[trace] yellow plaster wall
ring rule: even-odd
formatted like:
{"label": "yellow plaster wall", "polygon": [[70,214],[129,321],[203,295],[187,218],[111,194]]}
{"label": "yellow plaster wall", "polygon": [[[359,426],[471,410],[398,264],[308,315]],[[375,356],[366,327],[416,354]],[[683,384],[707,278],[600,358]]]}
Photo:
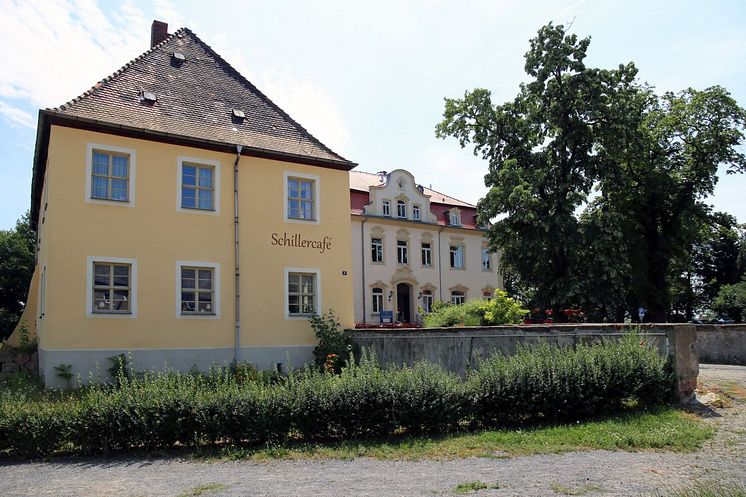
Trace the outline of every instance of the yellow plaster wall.
{"label": "yellow plaster wall", "polygon": [[[41,347],[48,349],[231,348],[234,342],[233,211],[233,166],[235,155],[53,126],[49,146],[49,204],[46,224],[47,314]],[[314,267],[321,270],[322,307],[336,309],[345,325],[353,323],[351,276],[341,276],[343,269],[351,273],[348,172],[253,158],[243,156],[240,163],[241,290],[242,346],[313,345],[314,339],[308,321],[286,321],[284,315],[284,266]],[[87,287],[86,267],[88,255],[137,259],[137,318],[86,317]],[[136,149],[135,206],[102,205],[85,202],[87,142]],[[185,319],[176,317],[176,264],[177,260],[210,262],[221,264],[221,319]],[[219,216],[177,211],[177,159],[181,155],[220,162]],[[320,176],[321,222],[316,226],[283,221],[283,173],[286,169]],[[332,236],[333,249],[322,255],[311,250],[271,247],[271,232],[287,232],[314,238]]]}

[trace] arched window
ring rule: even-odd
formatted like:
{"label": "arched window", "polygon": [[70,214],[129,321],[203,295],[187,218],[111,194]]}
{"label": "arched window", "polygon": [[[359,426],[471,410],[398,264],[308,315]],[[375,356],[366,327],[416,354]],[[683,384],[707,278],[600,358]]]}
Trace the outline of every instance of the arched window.
{"label": "arched window", "polygon": [[464,304],[465,300],[465,296],[464,292],[460,291],[452,291],[451,294],[451,303],[455,305],[459,305]]}
{"label": "arched window", "polygon": [[433,299],[432,290],[426,290],[422,292],[422,307],[425,313],[430,313],[432,308]]}
{"label": "arched window", "polygon": [[372,313],[380,313],[384,309],[383,298],[383,289],[379,288],[372,288]]}

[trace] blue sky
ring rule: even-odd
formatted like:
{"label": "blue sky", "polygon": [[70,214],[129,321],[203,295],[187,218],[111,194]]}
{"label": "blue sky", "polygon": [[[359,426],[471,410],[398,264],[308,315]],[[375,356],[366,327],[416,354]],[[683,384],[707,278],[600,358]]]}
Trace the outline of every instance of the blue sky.
{"label": "blue sky", "polygon": [[[0,0],[0,155],[0,229],[9,228],[29,206],[31,171],[38,108],[57,106],[78,95],[148,48],[150,23],[156,18],[169,23],[169,31],[187,25],[299,122],[338,153],[360,164],[359,169],[367,171],[409,169],[422,184],[474,203],[486,192],[482,180],[487,165],[452,140],[436,140],[433,129],[441,116],[444,97],[457,97],[476,86],[491,89],[495,103],[513,99],[524,76],[522,60],[530,39],[545,22],[570,23],[579,36],[592,36],[588,64],[606,68],[634,60],[642,78],[662,91],[719,84],[727,88],[742,106],[746,105],[746,4],[742,1],[701,2],[609,1],[536,2],[423,0],[329,1],[179,1],[114,1],[74,0],[26,1]],[[746,175],[722,176],[710,203],[746,222]]]}

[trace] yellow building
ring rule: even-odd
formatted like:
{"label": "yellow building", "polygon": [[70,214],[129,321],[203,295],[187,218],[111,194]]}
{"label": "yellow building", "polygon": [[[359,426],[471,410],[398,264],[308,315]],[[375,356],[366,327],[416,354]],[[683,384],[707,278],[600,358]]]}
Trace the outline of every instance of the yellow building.
{"label": "yellow building", "polygon": [[151,49],[67,104],[39,112],[32,192],[32,218],[39,232],[38,263],[23,323],[38,335],[41,373],[48,385],[60,384],[53,367],[67,363],[84,379],[98,368],[104,378],[112,356],[130,352],[137,370],[169,366],[179,369],[204,368],[233,361],[250,361],[262,368],[282,368],[310,361],[315,340],[307,319],[309,314],[334,309],[344,327],[353,325],[352,248],[348,171],[356,166],[316,140],[187,28],[168,35],[164,23],[154,22]]}

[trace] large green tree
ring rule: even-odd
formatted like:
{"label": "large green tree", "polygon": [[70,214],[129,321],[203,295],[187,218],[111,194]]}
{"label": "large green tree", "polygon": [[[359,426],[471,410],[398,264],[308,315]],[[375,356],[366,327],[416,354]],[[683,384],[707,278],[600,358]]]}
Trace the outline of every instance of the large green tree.
{"label": "large green tree", "polygon": [[673,260],[688,251],[697,239],[697,227],[706,217],[703,199],[714,191],[718,165],[727,164],[729,173],[746,171],[746,161],[737,148],[742,139],[746,115],[726,91],[719,87],[659,95],[636,79],[637,71],[632,63],[610,70],[588,68],[584,62],[590,41],[567,33],[564,27],[550,24],[540,29],[527,51],[525,69],[530,79],[512,101],[495,105],[488,90],[474,89],[459,99],[446,99],[443,120],[435,127],[438,138],[455,137],[463,147],[469,146],[489,163],[485,183],[490,190],[478,205],[481,222],[492,221],[488,234],[493,249],[502,249],[504,262],[524,294],[533,296],[530,304],[553,308],[557,317],[561,308],[580,303],[596,318],[617,319],[640,306],[649,309],[648,318],[665,321],[671,303]]}
{"label": "large green tree", "polygon": [[560,310],[577,302],[582,291],[579,275],[583,267],[580,258],[584,241],[576,210],[585,202],[598,176],[600,163],[594,149],[596,141],[594,129],[600,117],[599,107],[603,104],[608,89],[634,80],[636,69],[631,64],[610,72],[587,68],[584,62],[590,39],[568,34],[563,26],[549,24],[539,31],[526,55],[525,70],[532,80],[520,86],[520,91],[513,101],[495,105],[488,90],[479,88],[467,93],[460,99],[446,99],[443,119],[436,129],[437,137],[457,137],[462,147],[473,145],[475,155],[480,155],[489,163],[489,172],[484,178],[490,192],[478,204],[481,221],[494,220],[488,234],[492,247],[503,250],[503,263],[517,274],[522,285],[532,290],[535,305],[554,309],[556,317],[561,318]]}
{"label": "large green tree", "polygon": [[22,218],[18,220],[14,229],[8,230],[0,230],[0,340],[8,337],[15,327],[23,311],[35,265],[35,252],[36,234],[29,221],[29,215],[27,212]]}
{"label": "large green tree", "polygon": [[625,235],[630,272],[633,304],[647,308],[651,319],[664,322],[671,304],[671,272],[673,259],[693,243],[692,225],[706,218],[707,210],[702,201],[715,190],[718,166],[726,164],[730,173],[746,172],[746,158],[738,148],[743,136],[746,113],[722,87],[713,87],[701,91],[690,89],[677,93],[668,92],[660,96],[642,87],[636,101],[645,103],[634,112],[616,116],[617,122],[625,131],[621,133],[601,133],[599,149],[609,168],[603,177],[601,202],[606,211],[618,213],[619,227]]}

